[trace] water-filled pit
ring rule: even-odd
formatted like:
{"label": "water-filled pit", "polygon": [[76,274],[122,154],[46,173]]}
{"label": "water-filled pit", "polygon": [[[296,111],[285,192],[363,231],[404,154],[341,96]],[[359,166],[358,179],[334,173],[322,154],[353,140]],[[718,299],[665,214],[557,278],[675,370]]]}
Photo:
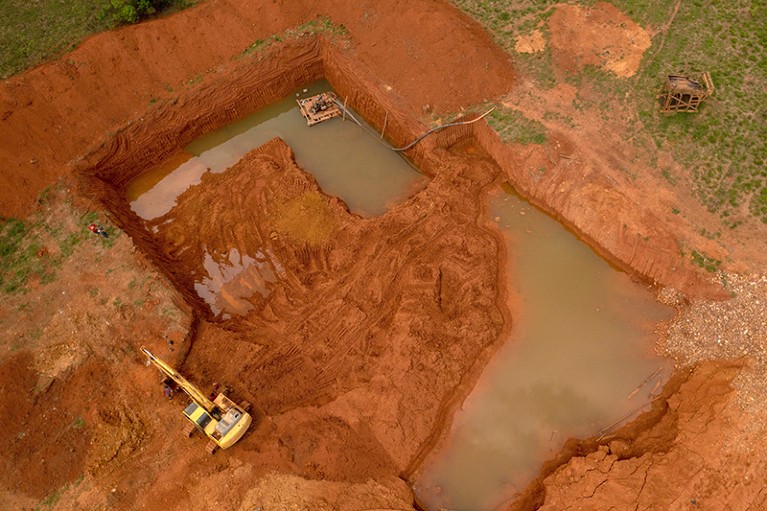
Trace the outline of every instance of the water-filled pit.
{"label": "water-filled pit", "polygon": [[[286,98],[242,119],[199,137],[174,156],[155,168],[138,176],[128,184],[125,194],[131,208],[154,234],[175,221],[174,212],[180,197],[193,186],[199,186],[207,174],[221,174],[241,160],[247,153],[278,137],[287,144],[293,152],[297,165],[312,175],[326,194],[341,198],[352,213],[365,217],[381,215],[425,186],[428,180],[398,153],[390,150],[367,124],[356,114],[356,123],[339,117],[310,127],[300,114],[296,100],[329,90],[330,86],[324,79],[299,88]],[[214,315],[243,315],[252,309],[251,299],[257,295],[265,299],[269,294],[269,287],[282,273],[279,258],[267,250],[259,250],[252,254],[240,253],[236,246],[215,250],[206,246],[193,285],[196,293],[207,303]]]}
{"label": "water-filled pit", "polygon": [[[175,205],[177,197],[191,186],[198,184],[206,172],[221,173],[238,161],[248,152],[276,137],[282,139],[293,151],[297,164],[314,176],[325,193],[341,198],[352,212],[364,217],[380,215],[393,206],[403,201],[425,185],[427,178],[414,169],[401,155],[386,148],[368,124],[363,129],[352,121],[335,118],[310,127],[300,114],[296,99],[311,96],[331,89],[327,81],[321,80],[299,88],[295,93],[242,119],[199,137],[186,146],[183,151],[154,169],[139,176],[129,184],[126,195],[134,212],[146,220],[154,219],[170,212]],[[359,115],[354,117],[364,124]]]}
{"label": "water-filled pit", "polygon": [[[491,509],[523,488],[567,438],[590,436],[632,411],[639,410],[668,375],[668,364],[651,356],[652,326],[671,313],[656,304],[648,292],[621,272],[616,271],[554,221],[508,194],[491,197],[491,218],[498,218],[508,250],[509,307],[514,321],[512,333],[490,363],[454,421],[444,444],[427,459],[415,483],[418,494],[431,508]],[[323,192],[341,198],[352,212],[364,217],[378,216],[424,187],[427,179],[356,124],[337,119],[309,128],[298,112],[295,92],[282,101],[269,106],[247,118],[197,138],[168,161],[131,181],[125,191],[131,210],[141,218],[150,233],[166,230],[182,210],[196,207],[179,199],[191,190],[217,184],[215,176],[246,174],[249,169],[234,169],[246,153],[278,136],[292,149],[298,165],[315,177]],[[213,226],[231,232],[221,247],[198,240],[191,234],[176,246],[167,232],[159,243],[168,246],[169,257],[194,252],[193,291],[206,302],[215,316],[246,315],[253,309],[253,303],[269,296],[271,284],[285,277],[285,270],[278,256],[269,249],[249,251],[235,244],[240,226],[212,223],[200,231],[211,232]],[[320,198],[308,193],[301,204],[308,223]],[[322,81],[296,90],[301,97],[329,89]],[[667,368],[628,400],[631,390],[660,367]],[[220,209],[247,208],[255,204],[232,196],[232,204],[218,205]],[[207,215],[204,211],[195,217],[203,222]],[[189,231],[195,224],[187,224],[182,230]]]}
{"label": "water-filled pit", "polygon": [[417,494],[433,509],[491,511],[524,489],[536,475],[544,461],[553,457],[568,438],[595,436],[648,405],[670,375],[672,363],[653,354],[654,326],[671,317],[673,311],[657,302],[651,293],[624,273],[613,268],[565,228],[514,194],[491,193],[488,206],[492,220],[501,229],[507,250],[507,282],[513,321],[511,334],[483,372],[477,384],[455,417],[444,444],[425,464],[416,485]]}

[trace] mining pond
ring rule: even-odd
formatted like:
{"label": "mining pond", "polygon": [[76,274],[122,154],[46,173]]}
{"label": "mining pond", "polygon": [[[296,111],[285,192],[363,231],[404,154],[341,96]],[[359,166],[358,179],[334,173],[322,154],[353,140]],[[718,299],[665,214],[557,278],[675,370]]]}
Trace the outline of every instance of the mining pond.
{"label": "mining pond", "polygon": [[554,456],[569,438],[588,438],[637,415],[651,401],[671,374],[672,362],[654,355],[656,324],[673,316],[673,310],[658,303],[650,291],[610,265],[558,223],[516,196],[500,191],[489,196],[490,220],[501,229],[508,255],[505,265],[512,332],[491,360],[456,416],[444,440],[426,461],[415,483],[417,495],[431,509],[479,511],[496,509],[524,489],[537,476],[543,463]]}
{"label": "mining pond", "polygon": [[[300,88],[283,100],[270,105],[254,114],[197,138],[181,151],[158,166],[135,178],[127,187],[126,196],[132,210],[146,222],[155,222],[149,231],[156,235],[158,222],[164,225],[174,222],[174,209],[183,193],[191,187],[199,185],[205,173],[222,173],[243,158],[245,154],[276,137],[280,138],[292,149],[297,165],[315,177],[323,193],[341,198],[352,213],[365,217],[380,215],[426,186],[428,178],[414,169],[406,159],[388,147],[359,114],[349,111],[359,123],[337,117],[310,127],[299,111],[297,100],[330,90],[330,85],[325,81],[318,81]],[[233,247],[214,253],[206,246],[202,260],[198,261],[194,285],[195,292],[207,303],[214,315],[224,314],[223,319],[236,315],[243,315],[252,309],[247,299],[257,293],[266,298],[282,267],[272,252],[266,249],[252,254],[242,253]]]}
{"label": "mining pond", "polygon": [[199,137],[184,148],[183,152],[132,181],[128,187],[126,195],[134,212],[146,221],[165,215],[175,206],[177,197],[189,187],[198,184],[204,172],[222,172],[238,161],[247,153],[275,137],[279,137],[293,150],[297,164],[315,177],[324,192],[342,199],[352,213],[367,217],[383,214],[388,208],[405,200],[427,184],[428,179],[411,166],[400,154],[389,149],[357,113],[351,112],[365,127],[360,127],[349,119],[337,118],[309,127],[300,113],[296,100],[330,90],[329,83],[323,80],[302,87],[285,99],[268,106],[245,118]]}

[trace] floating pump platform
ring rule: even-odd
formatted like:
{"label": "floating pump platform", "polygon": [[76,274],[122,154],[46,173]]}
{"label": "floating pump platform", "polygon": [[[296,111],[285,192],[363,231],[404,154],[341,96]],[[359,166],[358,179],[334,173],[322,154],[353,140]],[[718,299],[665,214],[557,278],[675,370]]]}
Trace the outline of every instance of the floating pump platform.
{"label": "floating pump platform", "polygon": [[343,115],[336,103],[336,95],[329,91],[307,98],[297,100],[301,113],[306,120],[309,127],[319,123],[335,117]]}

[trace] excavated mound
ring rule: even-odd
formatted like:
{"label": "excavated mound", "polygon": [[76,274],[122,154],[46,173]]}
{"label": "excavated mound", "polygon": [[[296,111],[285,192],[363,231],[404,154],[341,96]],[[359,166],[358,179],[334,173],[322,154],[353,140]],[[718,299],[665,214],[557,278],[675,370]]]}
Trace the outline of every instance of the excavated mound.
{"label": "excavated mound", "polygon": [[246,316],[251,311],[274,317],[276,312],[269,294],[287,295],[292,304],[295,300],[290,290],[321,277],[329,265],[328,256],[338,247],[348,246],[356,233],[351,228],[350,216],[339,202],[322,195],[315,181],[295,165],[291,151],[281,140],[275,139],[248,154],[239,162],[221,174],[204,173],[201,182],[178,197],[178,205],[170,212],[145,223],[170,271],[183,288],[203,295],[215,316]]}

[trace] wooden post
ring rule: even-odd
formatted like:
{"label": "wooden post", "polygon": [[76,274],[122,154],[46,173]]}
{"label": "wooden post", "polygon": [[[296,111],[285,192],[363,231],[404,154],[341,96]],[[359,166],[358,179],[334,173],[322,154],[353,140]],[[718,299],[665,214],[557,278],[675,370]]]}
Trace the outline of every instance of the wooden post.
{"label": "wooden post", "polygon": [[383,139],[386,130],[388,119],[388,111],[386,111],[385,119],[384,122],[383,127],[380,138]]}

